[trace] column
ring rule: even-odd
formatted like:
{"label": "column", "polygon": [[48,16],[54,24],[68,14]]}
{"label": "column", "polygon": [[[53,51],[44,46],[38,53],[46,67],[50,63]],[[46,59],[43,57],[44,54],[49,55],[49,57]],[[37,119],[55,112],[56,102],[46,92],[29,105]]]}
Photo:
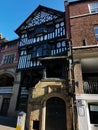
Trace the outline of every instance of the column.
{"label": "column", "polygon": [[45,130],[45,126],[46,114],[46,103],[44,102],[42,106],[42,113],[41,117],[42,115],[41,124],[41,130]]}

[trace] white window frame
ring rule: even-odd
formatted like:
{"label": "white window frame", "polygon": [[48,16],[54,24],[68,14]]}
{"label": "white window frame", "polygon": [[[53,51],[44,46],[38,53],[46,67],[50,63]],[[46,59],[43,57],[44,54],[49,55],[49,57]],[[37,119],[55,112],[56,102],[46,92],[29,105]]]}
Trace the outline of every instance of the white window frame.
{"label": "white window frame", "polygon": [[88,4],[89,10],[91,14],[96,13],[98,13],[98,2],[94,2],[96,3],[92,3]]}
{"label": "white window frame", "polygon": [[8,54],[3,56],[3,59],[2,64],[6,65],[7,64],[13,64],[15,60],[15,53],[11,53],[13,54]]}
{"label": "white window frame", "polygon": [[98,39],[98,33],[95,32],[95,28],[96,29],[98,30],[98,25],[95,25],[94,28],[95,38],[96,36],[96,41],[98,41],[97,37]]}

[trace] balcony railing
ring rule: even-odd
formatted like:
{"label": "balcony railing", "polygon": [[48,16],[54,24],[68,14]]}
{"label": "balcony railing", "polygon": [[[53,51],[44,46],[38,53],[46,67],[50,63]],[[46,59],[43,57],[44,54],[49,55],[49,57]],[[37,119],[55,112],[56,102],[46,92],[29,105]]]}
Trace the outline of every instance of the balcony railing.
{"label": "balcony railing", "polygon": [[84,89],[84,93],[93,94],[98,94],[98,81],[94,81],[88,80],[89,81],[84,81],[83,85]]}
{"label": "balcony railing", "polygon": [[22,50],[20,54],[18,65],[18,69],[28,68],[33,67],[42,67],[42,64],[39,60],[39,58],[48,57],[59,56],[63,55],[64,56],[66,55],[67,57],[68,52],[68,48],[67,44],[65,40],[63,40],[61,41],[49,44],[47,43],[42,43],[35,46],[35,44],[33,47],[28,54],[27,54],[26,50]]}
{"label": "balcony railing", "polygon": [[[54,28],[56,29],[53,28],[50,32],[49,30],[52,28],[50,28],[46,30],[45,26],[43,29],[43,27],[39,28],[36,28],[35,33],[34,31],[30,33],[32,34],[29,33],[31,32],[27,32],[30,34],[28,36],[26,33],[24,37],[24,34],[20,40],[19,46],[21,47],[26,45],[30,45],[31,43],[31,45],[35,43],[39,43],[42,42],[43,44],[43,41],[53,40],[54,39],[62,37],[65,37],[65,31],[64,22],[62,22],[54,26],[59,26]],[[63,24],[62,26],[60,25]],[[37,36],[34,36],[35,35]]]}
{"label": "balcony railing", "polygon": [[7,86],[5,87],[1,86],[0,89],[0,94],[12,94],[13,92],[13,86]]}

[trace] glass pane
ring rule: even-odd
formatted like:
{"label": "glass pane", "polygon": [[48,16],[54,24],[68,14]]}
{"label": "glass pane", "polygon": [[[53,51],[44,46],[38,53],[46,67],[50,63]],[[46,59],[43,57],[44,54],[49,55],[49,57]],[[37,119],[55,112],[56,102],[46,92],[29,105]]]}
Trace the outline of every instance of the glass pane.
{"label": "glass pane", "polygon": [[61,42],[57,43],[57,48],[60,48],[61,47],[61,43],[59,43]]}
{"label": "glass pane", "polygon": [[98,35],[96,35],[96,39],[98,42]]}
{"label": "glass pane", "polygon": [[64,22],[60,22],[62,23],[59,25],[64,26]]}
{"label": "glass pane", "polygon": [[98,103],[92,103],[90,104],[89,102],[89,108],[90,120],[91,124],[98,124]]}
{"label": "glass pane", "polygon": [[65,47],[66,43],[65,45],[65,41],[62,41],[62,47]]}
{"label": "glass pane", "polygon": [[95,13],[98,12],[98,2],[90,4],[89,3],[90,11],[91,13]]}
{"label": "glass pane", "polygon": [[37,56],[42,56],[42,48],[40,46],[37,50]]}
{"label": "glass pane", "polygon": [[98,28],[94,28],[95,35],[96,34],[98,34]]}
{"label": "glass pane", "polygon": [[56,24],[56,28],[60,27],[59,26],[59,24]]}

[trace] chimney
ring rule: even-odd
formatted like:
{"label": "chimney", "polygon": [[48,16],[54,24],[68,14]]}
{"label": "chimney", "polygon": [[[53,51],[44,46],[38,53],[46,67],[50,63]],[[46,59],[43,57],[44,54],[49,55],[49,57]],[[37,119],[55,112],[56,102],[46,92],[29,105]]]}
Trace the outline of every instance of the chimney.
{"label": "chimney", "polygon": [[0,33],[0,41],[2,38],[2,33]]}
{"label": "chimney", "polygon": [[70,39],[71,37],[70,22],[70,15],[69,6],[69,2],[67,1],[64,2],[65,6],[65,12],[66,24],[66,39]]}

